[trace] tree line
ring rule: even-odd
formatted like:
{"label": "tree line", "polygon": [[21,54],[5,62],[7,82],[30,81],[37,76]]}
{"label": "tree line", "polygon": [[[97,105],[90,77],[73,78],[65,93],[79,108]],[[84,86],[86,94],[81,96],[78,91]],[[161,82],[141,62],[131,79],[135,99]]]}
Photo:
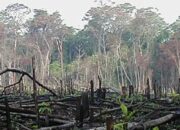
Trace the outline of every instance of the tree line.
{"label": "tree line", "polygon": [[[147,78],[149,78],[152,87],[154,82],[155,82],[164,89],[174,91],[177,87],[180,74],[180,17],[174,23],[169,24],[164,21],[157,9],[151,7],[139,9],[129,3],[119,4],[101,4],[101,6],[91,8],[85,15],[83,20],[88,22],[83,29],[77,29],[66,25],[63,21],[59,12],[48,13],[48,11],[40,9],[31,9],[25,5],[17,3],[8,6],[3,10],[0,11],[0,69],[2,70],[6,68],[20,68],[32,74],[31,61],[31,57],[35,56],[36,62],[36,70],[37,78],[41,83],[49,85],[53,88],[55,88],[60,84],[66,85],[71,80],[76,88],[87,88],[89,80],[94,80],[96,87],[98,83],[98,76],[101,77],[102,83],[103,86],[114,87],[118,87],[131,85],[135,86],[137,92],[145,92]],[[0,84],[5,85],[10,84],[18,80],[19,76],[12,73],[10,73],[1,77]],[[28,80],[23,82],[26,82],[24,83],[28,84]]]}

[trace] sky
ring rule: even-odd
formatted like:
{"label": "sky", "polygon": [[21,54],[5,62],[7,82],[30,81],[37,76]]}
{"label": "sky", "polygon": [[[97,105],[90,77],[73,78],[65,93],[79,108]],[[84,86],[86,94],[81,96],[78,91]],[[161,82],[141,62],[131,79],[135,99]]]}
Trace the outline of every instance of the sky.
{"label": "sky", "polygon": [[[0,10],[5,9],[6,6],[10,4],[16,3],[20,3],[25,5],[31,8],[32,9],[44,9],[50,12],[59,11],[62,16],[62,19],[65,21],[63,22],[69,26],[72,26],[76,28],[82,29],[85,24],[86,24],[84,20],[83,22],[82,19],[86,12],[92,7],[94,7],[98,5],[98,3],[93,1],[96,1],[94,0],[0,0]],[[180,15],[180,8],[179,6],[180,0],[113,0],[119,3],[130,3],[136,6],[137,8],[150,7],[158,8],[161,15],[165,20],[167,23],[171,23],[175,21]]]}

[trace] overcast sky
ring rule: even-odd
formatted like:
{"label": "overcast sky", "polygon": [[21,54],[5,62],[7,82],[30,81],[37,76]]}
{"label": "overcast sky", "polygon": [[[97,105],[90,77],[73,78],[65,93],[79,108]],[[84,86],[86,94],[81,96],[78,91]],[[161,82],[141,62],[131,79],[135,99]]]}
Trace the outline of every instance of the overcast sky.
{"label": "overcast sky", "polygon": [[[0,0],[0,9],[4,9],[7,5],[15,3],[19,3],[24,4],[26,5],[32,9],[45,9],[49,11],[49,12],[58,11],[59,11],[62,16],[62,18],[67,25],[72,26],[78,28],[83,28],[84,24],[85,24],[82,20],[82,19],[84,15],[91,7],[96,6],[97,6],[97,3],[94,2],[94,0]],[[162,15],[166,22],[171,23],[177,19],[180,14],[180,0],[113,0],[118,2],[123,3],[127,2],[132,4],[136,6],[137,8],[146,7],[154,7],[159,9],[159,11]]]}

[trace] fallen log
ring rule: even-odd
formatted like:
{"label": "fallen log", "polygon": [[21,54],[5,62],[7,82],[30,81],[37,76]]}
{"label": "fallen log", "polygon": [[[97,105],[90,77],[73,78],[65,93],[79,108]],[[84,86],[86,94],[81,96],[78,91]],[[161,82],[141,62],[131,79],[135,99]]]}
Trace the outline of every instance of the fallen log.
{"label": "fallen log", "polygon": [[[61,125],[46,127],[41,128],[38,130],[44,130],[55,129],[59,128],[57,129],[63,129],[67,128],[74,127],[75,123],[75,122],[65,120],[52,118],[52,119],[49,120],[52,122],[54,122],[59,124]],[[36,116],[35,114],[29,114],[15,113],[11,113],[16,115],[17,115],[17,114],[23,117],[28,118],[34,118],[35,120]],[[21,126],[23,129],[25,126],[19,123],[15,122],[16,124]],[[41,115],[40,118],[40,119],[45,120],[46,117]],[[29,130],[27,127],[25,128],[28,130]]]}
{"label": "fallen log", "polygon": [[61,125],[48,127],[41,128],[38,130],[45,130],[58,129],[65,129],[74,127],[75,123],[73,122],[70,123]]}
{"label": "fallen log", "polygon": [[[50,121],[55,122],[61,124],[66,124],[71,123],[73,122],[61,119],[58,119],[56,118],[52,115],[48,117],[52,118],[50,120]],[[35,114],[31,114],[17,113],[11,113],[16,115],[17,115],[17,114],[23,117],[28,118],[36,118],[36,115]],[[46,120],[45,119],[46,117],[42,115],[40,115],[40,119]]]}
{"label": "fallen log", "polygon": [[[25,113],[34,114],[35,114],[35,112],[31,110],[25,109],[24,109],[20,108],[22,109],[18,108],[9,107],[9,112]],[[6,106],[4,105],[0,105],[0,110],[2,111],[6,111]]]}
{"label": "fallen log", "polygon": [[15,123],[16,126],[20,127],[20,129],[27,130],[33,130],[29,128],[20,123],[16,122],[12,122]]}
{"label": "fallen log", "polygon": [[170,121],[178,117],[180,117],[175,114],[168,114],[168,115],[161,117],[157,119],[152,120],[144,122],[145,123],[132,123],[135,125],[132,125],[132,126],[127,129],[129,130],[142,130],[157,126],[161,125]]}

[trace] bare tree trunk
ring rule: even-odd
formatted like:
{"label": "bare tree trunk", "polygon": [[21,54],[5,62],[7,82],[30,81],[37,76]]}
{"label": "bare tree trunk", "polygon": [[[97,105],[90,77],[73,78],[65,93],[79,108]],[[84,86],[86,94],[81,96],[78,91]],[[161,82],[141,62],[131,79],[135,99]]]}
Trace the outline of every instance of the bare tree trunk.
{"label": "bare tree trunk", "polygon": [[35,104],[35,109],[37,116],[36,117],[36,121],[39,128],[39,117],[38,104],[37,92],[37,88],[35,80],[36,80],[35,73],[35,57],[32,58],[32,63],[33,77],[33,94],[34,98],[33,96]]}
{"label": "bare tree trunk", "polygon": [[134,54],[133,58],[134,62],[134,71],[135,79],[135,83],[137,91],[138,93],[139,91],[138,80],[138,76],[137,72],[138,74],[137,69],[136,55],[136,46],[134,42],[133,50],[133,54]]}
{"label": "bare tree trunk", "polygon": [[[62,40],[64,39],[57,39],[56,42],[57,45],[60,58],[61,70],[62,86],[64,87],[64,68],[63,55],[63,41]],[[66,89],[66,88],[65,87],[65,89]]]}
{"label": "bare tree trunk", "polygon": [[122,84],[120,85],[124,86],[124,81],[123,74],[122,67],[120,68],[121,76],[121,82]]}
{"label": "bare tree trunk", "polygon": [[[119,69],[118,64],[116,65],[117,75],[118,86],[119,88],[120,78],[119,73]],[[116,61],[116,63],[117,63],[117,62]]]}

